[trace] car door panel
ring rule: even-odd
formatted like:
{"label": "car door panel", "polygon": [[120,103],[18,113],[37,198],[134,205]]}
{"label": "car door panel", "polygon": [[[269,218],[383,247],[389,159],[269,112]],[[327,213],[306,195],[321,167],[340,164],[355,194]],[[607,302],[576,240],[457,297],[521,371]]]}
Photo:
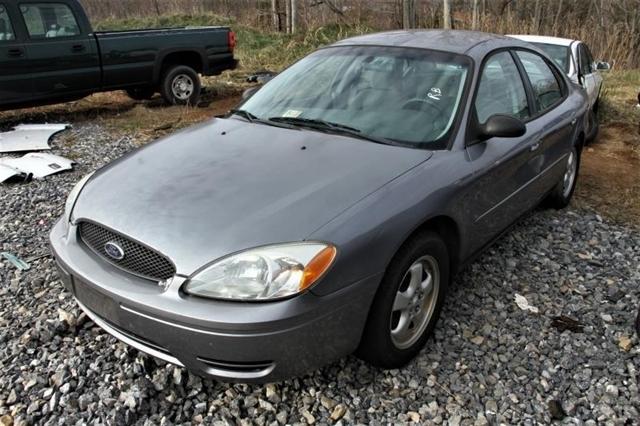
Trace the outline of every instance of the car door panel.
{"label": "car door panel", "polygon": [[30,77],[28,75],[29,64],[26,50],[15,23],[15,18],[14,9],[8,5],[0,3],[0,104],[9,104],[26,100],[32,96],[32,86]]}
{"label": "car door panel", "polygon": [[[515,138],[492,138],[468,143],[466,149],[467,158],[477,175],[468,177],[468,184],[464,187],[463,208],[472,214],[467,215],[468,231],[471,236],[471,251],[475,251],[498,234],[530,207],[527,194],[527,187],[535,176],[535,168],[531,161],[532,149],[539,135],[527,127],[527,132],[523,136]],[[475,127],[480,126],[494,114],[506,114],[525,119],[530,116],[532,107],[526,93],[526,89],[515,61],[509,52],[502,50],[491,55],[484,63],[474,102],[474,117]]]}
{"label": "car door panel", "polygon": [[72,9],[64,3],[49,3],[25,2],[20,5],[20,13],[28,33],[29,39],[26,45],[27,53],[30,58],[30,70],[34,88],[34,96],[41,97],[62,96],[88,92],[100,85],[101,76],[99,54],[94,37],[83,31]]}

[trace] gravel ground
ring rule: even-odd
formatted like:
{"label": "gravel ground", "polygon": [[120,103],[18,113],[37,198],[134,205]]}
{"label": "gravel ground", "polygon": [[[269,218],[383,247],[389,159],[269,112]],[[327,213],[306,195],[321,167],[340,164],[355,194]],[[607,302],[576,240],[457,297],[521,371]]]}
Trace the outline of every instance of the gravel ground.
{"label": "gravel ground", "polygon": [[[377,371],[352,356],[301,378],[266,386],[230,385],[201,379],[185,371],[136,352],[99,329],[81,313],[56,277],[51,258],[33,259],[31,271],[20,273],[7,263],[0,261],[0,424],[142,424],[205,423],[209,424],[362,423],[380,424],[413,422],[443,424],[547,423],[561,418],[566,424],[634,424],[640,419],[638,388],[640,346],[632,328],[639,302],[640,268],[640,237],[634,229],[608,223],[592,212],[571,210],[559,212],[540,210],[526,218],[456,279],[435,335],[420,356],[403,370]],[[0,186],[0,251],[9,251],[27,259],[47,253],[47,233],[62,211],[66,193],[81,176],[133,148],[131,139],[114,140],[98,125],[82,125],[54,139],[54,152],[80,161],[75,171],[32,182]],[[525,298],[532,308],[523,311],[515,302],[517,293]]]}

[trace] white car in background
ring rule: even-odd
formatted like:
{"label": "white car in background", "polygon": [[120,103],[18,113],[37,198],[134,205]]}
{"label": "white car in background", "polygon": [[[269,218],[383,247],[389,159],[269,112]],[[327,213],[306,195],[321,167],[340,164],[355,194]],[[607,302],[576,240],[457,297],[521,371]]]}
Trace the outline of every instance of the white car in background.
{"label": "white car in background", "polygon": [[508,35],[533,44],[547,54],[568,76],[570,80],[582,86],[587,91],[591,110],[585,125],[586,141],[592,141],[597,136],[598,128],[598,108],[603,79],[600,71],[610,70],[610,65],[606,62],[594,61],[591,53],[586,43],[578,40],[546,36],[524,35]]}

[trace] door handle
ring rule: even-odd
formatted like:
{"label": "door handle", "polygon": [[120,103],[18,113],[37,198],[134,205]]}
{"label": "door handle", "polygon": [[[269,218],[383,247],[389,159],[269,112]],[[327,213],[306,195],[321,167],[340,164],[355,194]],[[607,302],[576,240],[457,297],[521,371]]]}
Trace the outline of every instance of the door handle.
{"label": "door handle", "polygon": [[541,145],[541,141],[537,141],[535,144],[531,145],[530,150],[531,152],[535,151],[539,149]]}
{"label": "door handle", "polygon": [[81,44],[77,44],[79,45],[73,45],[72,47],[72,51],[75,52],[81,52],[85,50],[85,46]]}
{"label": "door handle", "polygon": [[19,48],[15,48],[13,49],[9,49],[8,52],[8,56],[13,57],[22,57],[24,54],[24,50]]}

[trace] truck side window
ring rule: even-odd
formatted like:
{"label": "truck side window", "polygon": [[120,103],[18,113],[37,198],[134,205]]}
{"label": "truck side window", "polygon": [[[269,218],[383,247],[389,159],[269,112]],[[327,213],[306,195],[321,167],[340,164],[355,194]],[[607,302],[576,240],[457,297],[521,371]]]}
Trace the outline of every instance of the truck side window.
{"label": "truck side window", "polygon": [[59,3],[31,3],[20,5],[20,9],[24,19],[30,38],[34,39],[71,37],[80,35],[80,29],[76,19],[71,9],[67,5]]}
{"label": "truck side window", "polygon": [[14,40],[15,38],[15,34],[7,11],[4,5],[0,5],[0,42]]}

